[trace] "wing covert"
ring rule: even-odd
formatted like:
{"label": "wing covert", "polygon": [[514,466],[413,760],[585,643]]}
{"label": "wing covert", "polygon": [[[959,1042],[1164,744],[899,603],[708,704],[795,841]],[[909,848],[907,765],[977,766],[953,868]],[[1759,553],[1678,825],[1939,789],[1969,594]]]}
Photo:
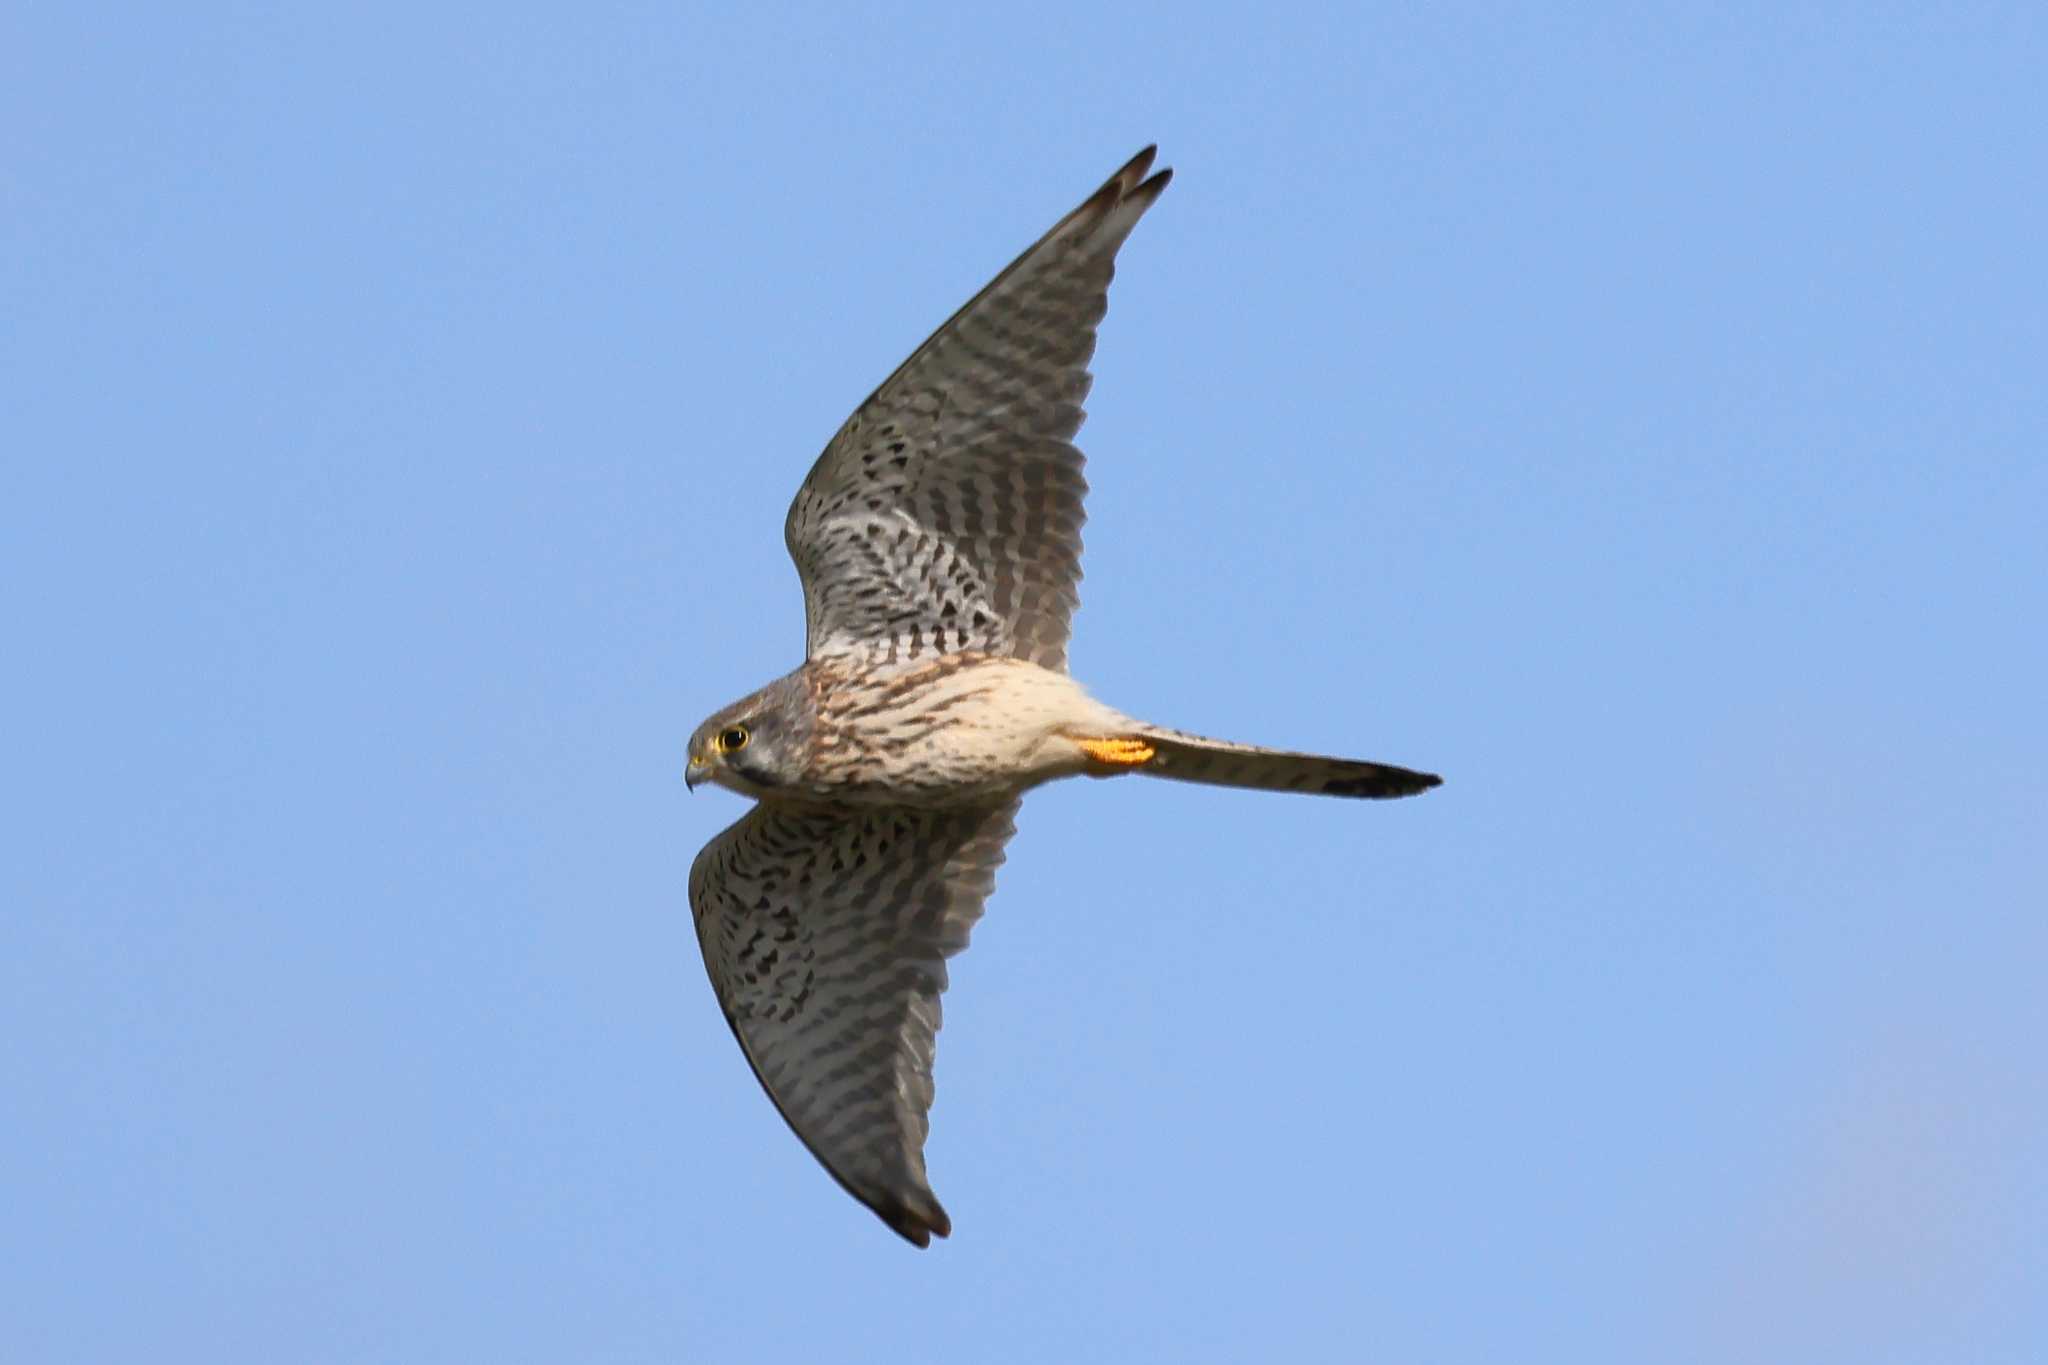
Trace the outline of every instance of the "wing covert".
{"label": "wing covert", "polygon": [[841,1185],[919,1247],[950,1232],[950,1221],[929,1187],[922,1150],[933,1096],[932,1067],[948,958],[964,948],[994,881],[1019,803],[967,810],[757,807],[704,848],[690,871],[690,899],[705,962],[720,1005],[755,1074],[791,1128]]}
{"label": "wing covert", "polygon": [[1097,325],[1105,313],[1115,253],[1170,180],[1168,169],[1145,179],[1156,151],[1148,147],[1016,260],[930,337],[855,411],[825,449],[791,504],[784,535],[804,585],[810,655],[877,651],[892,662],[972,648],[1064,669],[1071,614],[1076,604],[1084,494],[1083,457],[1072,441],[1083,420]]}

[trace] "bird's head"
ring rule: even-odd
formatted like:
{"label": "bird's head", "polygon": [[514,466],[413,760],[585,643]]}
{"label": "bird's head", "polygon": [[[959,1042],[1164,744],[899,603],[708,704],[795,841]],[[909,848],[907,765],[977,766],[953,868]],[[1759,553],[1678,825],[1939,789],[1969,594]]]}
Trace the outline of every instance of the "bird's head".
{"label": "bird's head", "polygon": [[708,781],[757,799],[795,782],[802,774],[802,747],[808,738],[807,709],[798,704],[808,699],[807,691],[794,674],[716,712],[698,727],[689,740],[686,783],[691,790]]}

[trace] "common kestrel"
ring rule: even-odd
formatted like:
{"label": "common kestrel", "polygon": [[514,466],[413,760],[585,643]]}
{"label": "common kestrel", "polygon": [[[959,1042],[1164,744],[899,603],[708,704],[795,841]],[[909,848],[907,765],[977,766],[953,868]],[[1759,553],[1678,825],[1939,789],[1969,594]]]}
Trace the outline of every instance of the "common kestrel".
{"label": "common kestrel", "polygon": [[1133,774],[1234,787],[1370,798],[1408,796],[1439,784],[1436,776],[1390,765],[1294,753],[1208,739],[1138,721],[1093,699],[1065,670],[1084,515],[1083,457],[1073,443],[1091,381],[1088,369],[1118,248],[1170,181],[1147,147],[1009,266],[927,340],[853,414],[825,448],[789,508],[784,535],[804,586],[808,658],[797,670],[709,717],[690,738],[687,783],[714,782],[755,800],[753,809],[704,848],[691,867],[689,899],[717,1001],[760,1082],[797,1135],[845,1189],[919,1247],[951,1224],[928,1184],[923,1154],[947,958],[967,947],[1026,790],[1059,777]]}

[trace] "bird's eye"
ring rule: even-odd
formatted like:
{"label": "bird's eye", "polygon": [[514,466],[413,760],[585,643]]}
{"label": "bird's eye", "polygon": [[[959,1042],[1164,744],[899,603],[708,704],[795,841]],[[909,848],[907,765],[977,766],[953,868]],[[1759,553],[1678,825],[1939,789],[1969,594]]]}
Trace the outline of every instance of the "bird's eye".
{"label": "bird's eye", "polygon": [[734,726],[726,729],[719,734],[716,741],[718,749],[725,753],[735,752],[744,748],[750,740],[749,731],[743,726]]}

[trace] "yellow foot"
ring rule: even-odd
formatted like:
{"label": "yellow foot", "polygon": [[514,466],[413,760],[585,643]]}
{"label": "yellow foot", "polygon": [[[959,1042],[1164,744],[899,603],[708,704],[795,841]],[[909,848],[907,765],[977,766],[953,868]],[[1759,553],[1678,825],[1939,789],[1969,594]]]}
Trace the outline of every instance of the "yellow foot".
{"label": "yellow foot", "polygon": [[1078,746],[1084,754],[1097,763],[1117,768],[1142,766],[1153,758],[1156,752],[1154,746],[1142,739],[1125,737],[1078,740]]}

